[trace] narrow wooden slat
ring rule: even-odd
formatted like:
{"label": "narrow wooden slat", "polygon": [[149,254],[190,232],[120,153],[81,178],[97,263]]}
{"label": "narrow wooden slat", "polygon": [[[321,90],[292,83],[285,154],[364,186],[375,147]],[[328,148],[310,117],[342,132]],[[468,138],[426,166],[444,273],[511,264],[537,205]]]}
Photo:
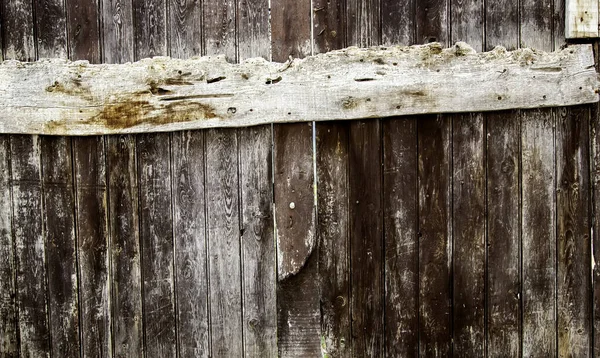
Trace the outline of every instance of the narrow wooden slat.
{"label": "narrow wooden slat", "polygon": [[547,51],[552,51],[554,39],[552,33],[553,28],[552,23],[553,15],[552,10],[554,0],[540,0],[538,1],[526,0],[520,2],[520,47],[530,47],[538,50]]}
{"label": "narrow wooden slat", "polygon": [[496,1],[486,2],[485,9],[485,35],[486,33],[485,50],[487,51],[491,50],[497,46],[504,46],[509,50],[513,50],[519,47],[519,4],[518,0],[494,0]]}
{"label": "narrow wooden slat", "polygon": [[354,356],[381,356],[383,352],[383,296],[384,292],[383,273],[383,255],[382,184],[381,160],[382,156],[381,129],[380,121],[376,120],[351,122],[349,136],[349,179],[350,225],[351,289],[352,339],[352,351]]}
{"label": "narrow wooden slat", "polygon": [[419,233],[419,351],[421,355],[443,357],[451,355],[451,340],[452,336],[451,325],[451,286],[452,248],[451,193],[452,183],[451,150],[452,128],[451,117],[435,116],[428,116],[418,119],[418,151]]}
{"label": "narrow wooden slat", "polygon": [[360,47],[367,47],[380,44],[381,40],[381,28],[380,1],[376,0],[346,0],[346,21],[347,27],[346,36],[348,44]]}
{"label": "narrow wooden slat", "polygon": [[176,333],[173,268],[173,230],[171,201],[170,146],[170,137],[168,133],[156,135],[138,135],[136,144],[139,181],[140,229],[140,236],[142,260],[144,335],[145,354],[149,356],[176,357]]}
{"label": "narrow wooden slat", "polygon": [[484,51],[484,0],[450,0],[451,38],[450,43],[453,44],[459,41],[466,42],[477,51]]}
{"label": "narrow wooden slat", "polygon": [[124,0],[101,0],[102,42],[102,55],[104,63],[121,63],[134,60],[134,31],[132,2]]}
{"label": "narrow wooden slat", "polygon": [[312,53],[311,44],[311,23],[310,21],[312,9],[310,0],[271,0],[271,31],[272,57],[274,61],[285,62],[289,56],[296,58],[307,56]]}
{"label": "narrow wooden slat", "polygon": [[557,109],[556,128],[556,154],[557,236],[558,264],[557,269],[558,357],[586,357],[591,355],[590,347],[592,342],[590,321],[592,317],[591,296],[592,283],[591,279],[590,222],[590,206],[588,190],[590,186],[589,165],[589,141],[590,107],[573,107]]}
{"label": "narrow wooden slat", "polygon": [[167,0],[168,14],[168,24],[167,35],[169,44],[170,56],[177,58],[187,58],[203,54],[202,47],[202,4],[198,1],[191,1]]}
{"label": "narrow wooden slat", "polygon": [[133,23],[134,25],[133,32],[135,48],[135,59],[139,59],[156,56],[162,56],[167,55],[168,51],[167,44],[166,21],[166,0],[133,0]]}
{"label": "narrow wooden slat", "polygon": [[314,35],[313,42],[314,53],[322,53],[345,47],[346,21],[345,13],[347,0],[314,0],[313,5],[314,10],[312,18]]}
{"label": "narrow wooden slat", "polygon": [[239,130],[239,151],[241,223],[241,247],[243,271],[242,283],[244,308],[243,312],[244,352],[246,357],[277,357],[276,270],[276,252],[273,239],[272,188],[272,160],[271,129],[269,125]]}
{"label": "narrow wooden slat", "polygon": [[520,275],[521,271],[520,206],[520,119],[518,111],[509,111],[491,113],[487,115],[487,235],[487,353],[489,357],[521,356],[521,292]]}
{"label": "narrow wooden slat", "polygon": [[332,357],[343,357],[351,355],[350,299],[349,295],[350,281],[350,264],[348,174],[349,127],[347,123],[341,123],[317,124],[316,139],[317,143],[316,152],[316,160],[318,184],[317,189],[317,198],[318,218],[317,233],[319,242],[318,263],[320,286],[322,352]]}
{"label": "narrow wooden slat", "polygon": [[0,354],[9,358],[18,357],[18,335],[17,306],[15,286],[16,282],[15,250],[13,238],[12,217],[11,182],[10,157],[10,141],[9,136],[0,136]]}
{"label": "narrow wooden slat", "polygon": [[100,44],[101,40],[100,35],[99,7],[98,0],[66,0],[67,21],[68,51],[69,58],[73,60],[87,60],[91,63],[99,63],[101,59]]}
{"label": "narrow wooden slat", "polygon": [[522,240],[523,274],[523,356],[552,357],[556,352],[556,253],[555,198],[554,117],[551,112],[542,110],[522,110],[522,133],[521,137],[522,155]]}
{"label": "narrow wooden slat", "polygon": [[399,44],[406,45],[411,45],[415,43],[416,27],[415,16],[417,0],[404,0],[400,1],[388,0],[381,0],[381,36],[383,45],[395,45]]}
{"label": "narrow wooden slat", "polygon": [[56,57],[63,58],[68,58],[67,44],[65,0],[38,0],[33,2],[34,6],[33,10],[35,15],[35,32],[37,47],[37,58],[52,58]]}
{"label": "narrow wooden slat", "polygon": [[418,206],[417,187],[417,117],[388,119],[383,121],[383,188],[385,255],[385,357],[418,357],[419,347],[419,262],[418,223],[417,210]]}
{"label": "narrow wooden slat", "polygon": [[592,306],[593,311],[591,312],[593,336],[592,354],[595,358],[600,356],[600,136],[600,115],[599,117],[600,109],[597,105],[592,107],[591,126],[591,139],[590,148],[591,152],[590,161],[591,168],[592,196],[593,200],[592,205],[592,230],[591,254],[593,301]]}
{"label": "narrow wooden slat", "polygon": [[268,0],[250,0],[246,1],[237,1],[237,35],[238,41],[236,46],[238,54],[237,56],[240,61],[248,58],[261,57],[269,60],[271,57],[271,48],[269,20],[269,4]]}
{"label": "narrow wooden slat", "polygon": [[33,2],[21,0],[20,1],[6,0],[2,0],[1,4],[2,8],[2,30],[3,40],[2,42],[4,59],[15,59],[25,61],[32,61],[36,59],[36,54],[34,36],[33,11]]}
{"label": "narrow wooden slat", "polygon": [[439,42],[446,45],[449,41],[448,26],[448,0],[423,0],[416,2],[415,15],[415,20],[416,42],[418,43]]}
{"label": "narrow wooden slat", "polygon": [[485,329],[486,225],[485,220],[486,166],[485,137],[484,118],[482,114],[467,114],[453,117],[452,159],[453,165],[452,207],[453,225],[453,353],[454,357],[485,357]]}
{"label": "narrow wooden slat", "polygon": [[45,236],[48,285],[49,328],[51,340],[52,356],[69,357],[78,357],[80,352],[79,323],[78,283],[74,213],[74,195],[72,169],[72,156],[71,139],[64,137],[43,137],[41,143],[42,159],[43,201],[44,238]]}
{"label": "narrow wooden slat", "polygon": [[207,254],[206,249],[205,223],[204,156],[204,132],[173,132],[172,145],[173,218],[175,246],[175,294],[177,302],[177,326],[179,353],[180,357],[210,357],[209,343]]}
{"label": "narrow wooden slat", "polygon": [[135,152],[135,138],[131,136],[112,136],[107,138],[107,159],[109,195],[108,199],[110,250],[110,261],[112,277],[112,295],[111,299],[112,311],[112,321],[114,357],[138,357],[142,355],[143,337],[142,293],[138,203],[138,195],[137,172]]}
{"label": "narrow wooden slat", "polygon": [[566,22],[565,35],[567,39],[576,38],[591,38],[598,37],[599,13],[598,15],[599,5],[597,0],[566,0],[566,14],[565,18]]}
{"label": "narrow wooden slat", "polygon": [[40,357],[50,357],[50,335],[48,317],[46,257],[46,248],[43,231],[41,165],[41,145],[39,136],[11,136],[10,141],[11,162],[12,166],[13,224],[13,232],[16,250],[17,280],[17,293],[20,348],[19,352],[21,356]]}
{"label": "narrow wooden slat", "polygon": [[243,355],[242,308],[240,249],[238,154],[238,145],[237,130],[233,129],[208,130],[205,135],[206,167],[211,169],[206,172],[206,181],[205,188],[207,208],[207,224],[210,318],[211,346],[213,357],[238,357]]}
{"label": "narrow wooden slat", "polygon": [[203,4],[204,15],[203,18],[203,30],[205,54],[214,55],[220,54],[225,55],[228,61],[235,61],[237,57],[236,40],[236,1],[232,0],[206,0]]}
{"label": "narrow wooden slat", "polygon": [[[553,7],[552,21],[553,25],[553,42],[554,46],[553,49],[556,50],[567,46],[566,31],[566,2],[570,0],[554,0]],[[595,4],[597,10],[599,5],[599,3]]]}
{"label": "narrow wooden slat", "polygon": [[73,138],[73,151],[75,170],[76,202],[76,223],[78,258],[80,310],[81,352],[84,357],[112,357],[111,316],[111,308],[110,304],[111,296],[108,225],[105,139],[101,137]]}

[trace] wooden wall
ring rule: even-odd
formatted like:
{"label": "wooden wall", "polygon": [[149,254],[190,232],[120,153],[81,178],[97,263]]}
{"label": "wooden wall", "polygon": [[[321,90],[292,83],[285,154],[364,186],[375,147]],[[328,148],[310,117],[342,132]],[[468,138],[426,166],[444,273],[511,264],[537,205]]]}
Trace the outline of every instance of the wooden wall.
{"label": "wooden wall", "polygon": [[[600,269],[592,264],[600,259],[599,221],[600,189],[600,141],[596,106],[476,114],[438,115],[331,123],[310,123],[155,134],[78,138],[0,135],[0,357],[274,357],[484,357],[600,357]],[[1,0],[0,13],[3,59],[33,60],[44,57],[64,57],[100,62],[125,62],[158,55],[182,56],[224,54],[233,62],[256,56],[279,61],[352,45],[361,46],[466,41],[478,50],[527,46],[549,51],[564,45],[564,2],[558,0],[173,0]]]}

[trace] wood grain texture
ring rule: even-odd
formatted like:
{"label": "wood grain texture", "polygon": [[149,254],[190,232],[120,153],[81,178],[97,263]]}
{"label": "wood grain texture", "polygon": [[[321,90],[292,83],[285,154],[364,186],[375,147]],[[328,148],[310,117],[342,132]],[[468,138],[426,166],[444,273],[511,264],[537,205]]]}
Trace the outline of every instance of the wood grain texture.
{"label": "wood grain texture", "polygon": [[518,111],[493,112],[487,115],[487,251],[487,348],[488,356],[495,357],[512,356],[521,356],[521,277],[520,192],[520,116]]}
{"label": "wood grain texture", "polygon": [[484,0],[450,0],[450,18],[451,34],[450,43],[453,44],[459,41],[467,42],[477,51],[484,51],[484,25],[485,21],[484,12]]}
{"label": "wood grain texture", "polygon": [[243,356],[242,298],[241,285],[239,196],[238,155],[238,143],[237,130],[233,129],[208,130],[205,135],[206,165],[212,171],[207,171],[205,188],[207,208],[207,226],[209,286],[211,347],[213,357]]}
{"label": "wood grain texture", "polygon": [[233,62],[237,60],[236,25],[236,1],[232,0],[206,0],[203,5],[204,12],[203,23],[203,30],[205,54],[214,55],[220,54],[225,56],[228,61]]}
{"label": "wood grain texture", "polygon": [[343,357],[351,355],[351,348],[350,287],[350,257],[348,175],[349,125],[343,122],[321,124],[317,125],[316,134],[316,160],[318,184],[317,189],[317,211],[318,222],[317,226],[318,246],[318,266],[320,285],[321,327],[321,348],[324,353],[332,357]]}
{"label": "wood grain texture", "polygon": [[437,116],[426,116],[418,120],[418,146],[419,230],[419,353],[427,356],[444,357],[451,355],[451,346],[452,332],[451,327],[452,315],[451,306],[452,296],[451,292],[452,244],[452,173],[451,160],[452,126],[451,117]]}
{"label": "wood grain texture", "polygon": [[600,199],[600,128],[599,107],[596,105],[592,107],[591,126],[591,139],[590,148],[591,152],[590,163],[591,167],[592,195],[593,200],[592,205],[592,224],[593,226],[591,247],[592,251],[591,253],[593,301],[593,311],[591,315],[592,319],[593,340],[592,353],[594,357],[600,356],[600,264],[600,230]]}
{"label": "wood grain texture", "polygon": [[16,275],[15,248],[13,239],[12,216],[11,179],[10,156],[10,140],[8,136],[0,136],[0,354],[9,358],[14,358],[18,357],[18,331],[16,291]]}
{"label": "wood grain texture", "polygon": [[566,0],[566,10],[565,18],[566,22],[565,35],[566,39],[579,38],[593,38],[598,37],[598,27],[599,21],[598,6],[598,2],[593,0]]}
{"label": "wood grain texture", "polygon": [[106,141],[104,137],[87,137],[85,138],[73,138],[73,149],[76,196],[76,227],[78,258],[80,315],[81,347],[82,357],[111,357],[112,353],[110,260],[108,220],[106,166]]}
{"label": "wood grain texture", "polygon": [[111,299],[114,357],[140,357],[143,352],[143,322],[142,299],[141,256],[140,245],[138,188],[135,143],[135,138],[131,136],[112,136],[107,138],[107,144],[108,192],[110,252],[110,260],[112,279],[112,295]]}
{"label": "wood grain texture", "polygon": [[448,15],[449,0],[425,0],[421,1],[416,1],[415,18],[416,43],[424,44],[422,43],[438,42],[444,45],[449,45],[450,36],[449,34]]}
{"label": "wood grain texture", "polygon": [[273,223],[272,158],[271,129],[269,125],[239,130],[239,154],[241,224],[241,248],[243,271],[242,283],[244,312],[243,322],[244,342],[244,353],[246,357],[277,357],[277,318],[276,291],[277,281],[275,268],[277,259],[273,235],[274,231]]}
{"label": "wood grain texture", "polygon": [[102,29],[102,62],[107,63],[123,63],[135,60],[134,49],[134,30],[132,1],[120,0],[100,0]]}
{"label": "wood grain texture", "polygon": [[73,60],[87,60],[91,63],[99,63],[101,59],[100,43],[101,43],[99,6],[98,0],[65,0],[66,2],[68,53],[69,58]]}
{"label": "wood grain texture", "polygon": [[384,259],[385,273],[385,357],[418,357],[419,347],[419,251],[418,233],[417,150],[417,118],[398,118],[383,120],[383,193],[385,253]]}
{"label": "wood grain texture", "polygon": [[3,59],[15,59],[25,61],[32,61],[36,59],[36,51],[34,38],[33,5],[33,1],[15,0],[3,0],[1,3],[2,15],[1,13],[2,23],[2,35]]}
{"label": "wood grain texture", "polygon": [[313,21],[313,53],[322,53],[345,47],[346,39],[346,0],[315,0],[313,3],[312,23]]}
{"label": "wood grain texture", "polygon": [[520,47],[530,47],[534,49],[545,51],[552,51],[554,41],[553,34],[553,15],[552,10],[553,4],[553,0],[543,0],[539,1],[529,0],[520,1]]}
{"label": "wood grain texture", "polygon": [[133,24],[135,24],[133,31],[135,50],[135,58],[138,60],[144,58],[156,56],[164,56],[168,54],[166,18],[166,0],[133,0]]}
{"label": "wood grain texture", "polygon": [[399,1],[389,0],[382,0],[380,5],[381,9],[381,31],[382,45],[396,45],[394,44],[410,45],[415,44],[416,28],[415,16],[417,0],[403,0]]}
{"label": "wood grain texture", "polygon": [[458,357],[467,356],[485,356],[485,318],[486,250],[486,228],[485,211],[486,177],[485,124],[484,117],[481,113],[453,116],[452,158],[453,172],[452,184],[453,248],[453,355]]}
{"label": "wood grain texture", "polygon": [[71,139],[66,137],[41,137],[43,196],[43,205],[44,237],[46,245],[46,251],[48,290],[49,324],[51,343],[51,356],[70,357],[79,357],[80,350],[77,258],[75,230],[74,196]]}
{"label": "wood grain texture", "polygon": [[177,325],[179,356],[184,357],[209,357],[210,353],[209,339],[208,284],[205,199],[204,132],[187,132],[173,132],[172,144],[173,222],[175,246],[175,294],[177,302]]}
{"label": "wood grain texture", "polygon": [[271,42],[272,60],[282,62],[287,60],[289,56],[296,58],[300,58],[312,54],[311,23],[311,18],[312,12],[310,0],[271,0]]}
{"label": "wood grain texture", "polygon": [[13,218],[13,233],[15,242],[17,273],[17,299],[20,347],[19,352],[20,356],[39,357],[50,357],[50,335],[48,317],[48,309],[46,255],[46,247],[43,232],[41,162],[41,141],[39,136],[11,136],[10,143],[12,172]]}
{"label": "wood grain texture", "polygon": [[236,12],[237,16],[237,56],[239,61],[258,56],[269,60],[271,56],[270,29],[269,16],[269,0],[246,0],[237,2],[237,8]]}
{"label": "wood grain texture", "polygon": [[274,196],[277,242],[277,271],[279,283],[277,289],[278,329],[278,349],[280,357],[296,357],[317,356],[321,353],[320,338],[320,317],[318,267],[318,258],[315,252],[316,240],[313,161],[312,136],[312,123],[299,123],[291,125],[275,125],[273,130],[274,146]]}
{"label": "wood grain texture", "polygon": [[37,58],[68,58],[67,44],[66,17],[65,0],[37,0],[33,2],[34,6],[33,11],[35,22],[35,32],[36,40]]}
{"label": "wood grain texture", "polygon": [[497,46],[504,46],[509,50],[513,50],[519,47],[519,38],[520,34],[519,21],[519,5],[518,0],[498,0],[490,2],[486,2],[485,9],[485,16],[486,20],[485,25],[485,51],[491,50]]}
{"label": "wood grain texture", "polygon": [[138,136],[136,145],[137,155],[140,215],[140,238],[142,258],[141,263],[143,302],[145,354],[149,356],[176,357],[176,323],[175,319],[173,234],[173,228],[171,200],[170,147],[170,135],[166,133],[159,134],[148,134]]}
{"label": "wood grain texture", "polygon": [[376,0],[346,0],[346,24],[347,28],[346,33],[346,40],[349,45],[354,45],[360,47],[367,47],[381,44],[381,24],[380,1]]}
{"label": "wood grain texture", "polygon": [[169,55],[176,58],[187,58],[203,54],[203,47],[202,32],[203,28],[202,21],[202,2],[198,0],[168,0],[166,4],[168,8],[168,13],[167,24],[168,22],[167,34],[169,46]]}
{"label": "wood grain texture", "polygon": [[590,108],[586,107],[559,108],[556,112],[556,181],[557,238],[558,262],[557,269],[558,357],[590,357],[592,341],[590,319],[592,317],[591,294],[592,283],[591,274],[590,225],[590,205],[589,142]]}
{"label": "wood grain texture", "polygon": [[522,234],[523,270],[522,274],[523,296],[523,356],[544,357],[555,355],[556,351],[556,258],[555,185],[554,118],[552,112],[540,110],[522,111],[521,159],[522,171]]}

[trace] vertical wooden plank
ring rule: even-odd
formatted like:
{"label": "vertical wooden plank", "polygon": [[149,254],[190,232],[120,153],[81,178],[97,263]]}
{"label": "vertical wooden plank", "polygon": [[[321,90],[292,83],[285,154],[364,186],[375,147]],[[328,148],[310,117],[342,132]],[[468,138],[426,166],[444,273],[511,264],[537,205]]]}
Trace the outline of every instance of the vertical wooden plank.
{"label": "vertical wooden plank", "polygon": [[109,253],[106,172],[106,160],[105,141],[103,137],[73,138],[73,151],[75,170],[76,202],[76,224],[78,259],[80,308],[81,324],[81,352],[84,357],[112,357],[110,290],[110,271]]}
{"label": "vertical wooden plank", "polygon": [[[552,17],[553,23],[553,41],[554,45],[553,49],[559,49],[566,45],[567,45],[566,37],[566,0],[554,0]],[[596,12],[599,5],[597,2],[595,5]]]}
{"label": "vertical wooden plank", "polygon": [[332,357],[351,356],[350,302],[349,293],[350,264],[348,174],[348,134],[349,126],[345,123],[319,123],[317,127],[317,136],[316,159],[318,183],[317,188],[317,199],[318,217],[317,234],[319,239],[318,266],[320,280],[321,322],[322,352]]}
{"label": "vertical wooden plank", "polygon": [[553,0],[522,0],[520,3],[520,29],[521,47],[529,47],[544,51],[552,51],[554,39],[553,36],[553,16],[552,12],[553,4]]}
{"label": "vertical wooden plank", "polygon": [[41,145],[39,136],[22,136],[12,135],[10,141],[10,146],[12,170],[13,214],[13,232],[16,250],[18,319],[19,324],[20,356],[41,357],[50,357],[50,333],[48,323],[46,255],[43,230],[41,166]]}
{"label": "vertical wooden plank", "polygon": [[522,196],[523,308],[523,356],[547,357],[556,355],[556,319],[555,315],[556,305],[556,265],[555,198],[554,117],[551,112],[544,110],[522,110],[522,133],[521,137],[522,155]]}
{"label": "vertical wooden plank", "polygon": [[598,26],[599,22],[598,5],[598,1],[594,0],[566,0],[566,14],[565,19],[566,23],[565,32],[566,39],[598,37]]}
{"label": "vertical wooden plank", "polygon": [[381,35],[380,0],[347,0],[347,31],[346,35],[348,44],[355,45],[361,47],[367,47],[380,44],[381,40]]}
{"label": "vertical wooden plank", "polygon": [[241,60],[254,57],[262,57],[268,60],[271,58],[271,47],[269,29],[269,0],[245,0],[237,2],[237,35],[238,41],[237,45],[238,53],[238,59]]}
{"label": "vertical wooden plank", "polygon": [[142,257],[142,279],[145,355],[152,357],[174,357],[176,353],[176,333],[173,268],[173,236],[171,198],[170,161],[170,136],[167,132],[158,134],[145,134],[137,136],[137,161],[139,177],[140,233],[140,242]]}
{"label": "vertical wooden plank", "polygon": [[414,357],[419,355],[419,335],[419,285],[419,256],[417,203],[417,118],[396,118],[383,120],[383,177],[385,260],[385,357]]}
{"label": "vertical wooden plank", "polygon": [[497,46],[503,46],[510,50],[516,49],[519,45],[519,5],[518,0],[494,0],[496,1],[486,2],[485,7],[485,32],[486,36],[485,45],[485,50],[488,51]]}
{"label": "vertical wooden plank", "polygon": [[13,59],[25,61],[32,61],[36,59],[35,43],[34,38],[33,9],[33,2],[21,0],[2,0],[1,4],[2,34],[3,55],[4,59]]}
{"label": "vertical wooden plank", "polygon": [[99,8],[98,0],[87,0],[83,1],[77,0],[66,0],[67,23],[68,53],[70,59],[75,60],[87,60],[93,63],[99,63],[101,59],[100,47]]}
{"label": "vertical wooden plank", "polygon": [[[600,133],[599,108],[597,104],[592,107],[591,126],[591,166],[592,196],[593,200],[592,207],[592,228],[591,255],[593,300],[591,317],[593,334],[592,339],[592,356],[596,357],[600,357],[600,257],[600,162]],[[597,44],[594,46],[597,51]]]}
{"label": "vertical wooden plank", "polygon": [[488,238],[487,245],[487,268],[488,272],[487,289],[487,352],[489,357],[521,356],[521,292],[520,275],[521,269],[520,208],[520,118],[518,111],[493,112],[487,115],[487,210],[488,214],[487,225]]}
{"label": "vertical wooden plank", "polygon": [[45,223],[44,230],[47,263],[49,310],[52,356],[69,357],[78,357],[80,345],[79,336],[78,282],[74,214],[74,192],[73,188],[71,139],[66,137],[43,137],[42,142],[43,218]]}
{"label": "vertical wooden plank", "polygon": [[450,7],[451,11],[450,15],[451,23],[451,44],[461,41],[466,42],[477,51],[484,51],[484,0],[451,0]]}
{"label": "vertical wooden plank", "polygon": [[112,278],[112,321],[114,357],[140,357],[143,352],[142,289],[140,258],[137,171],[135,152],[135,140],[134,136],[107,136],[107,160],[109,193],[108,198],[109,215],[110,259]]}
{"label": "vertical wooden plank", "polygon": [[168,12],[168,37],[170,56],[177,58],[188,58],[202,54],[202,3],[199,1],[190,1],[170,0],[167,2]]}
{"label": "vertical wooden plank", "polygon": [[271,33],[272,57],[273,61],[285,62],[289,56],[296,58],[303,57],[312,53],[311,25],[311,14],[312,12],[310,0],[271,0]]}
{"label": "vertical wooden plank", "polygon": [[381,356],[383,352],[383,261],[382,183],[382,171],[381,167],[382,149],[380,120],[351,122],[349,136],[349,166],[350,238],[350,253],[352,269],[351,274],[352,356]]}
{"label": "vertical wooden plank", "polygon": [[55,57],[64,58],[68,57],[67,46],[66,19],[66,12],[64,0],[34,0],[35,25],[37,46],[37,58],[51,58]]}
{"label": "vertical wooden plank", "polygon": [[134,29],[132,1],[124,0],[101,0],[102,18],[102,31],[101,35],[102,41],[102,50],[103,62],[108,63],[122,63],[134,60],[134,38],[133,33]]}
{"label": "vertical wooden plank", "polygon": [[277,242],[277,270],[279,283],[277,289],[278,325],[278,349],[280,357],[296,357],[317,356],[321,353],[320,342],[320,317],[318,271],[318,259],[315,253],[315,223],[312,151],[312,123],[300,123],[291,125],[274,125],[274,187]]}
{"label": "vertical wooden plank", "polygon": [[10,358],[18,357],[18,331],[16,291],[15,283],[16,275],[16,269],[14,257],[14,247],[12,223],[11,177],[10,162],[10,145],[9,136],[5,135],[0,136],[0,355]]}
{"label": "vertical wooden plank", "polygon": [[439,42],[445,46],[449,42],[448,25],[448,0],[421,0],[416,2],[415,14],[416,38],[417,43]]}
{"label": "vertical wooden plank", "polygon": [[453,199],[453,303],[453,354],[458,357],[465,356],[480,357],[485,355],[485,282],[486,252],[485,191],[486,187],[484,119],[482,114],[465,114],[453,116],[453,142],[452,146],[453,168]]}
{"label": "vertical wooden plank", "polygon": [[592,284],[590,275],[591,271],[590,262],[590,204],[588,198],[589,178],[589,130],[590,110],[588,106],[557,109],[556,143],[557,203],[557,247],[558,264],[557,269],[558,357],[585,357],[590,355],[591,338],[590,321],[592,314],[590,297]]}
{"label": "vertical wooden plank", "polygon": [[411,45],[415,43],[415,34],[416,30],[415,13],[417,4],[417,0],[404,0],[400,1],[388,0],[381,0],[381,27],[382,45]]}
{"label": "vertical wooden plank", "polygon": [[177,326],[179,353],[180,357],[209,357],[210,353],[209,343],[208,310],[208,285],[205,226],[204,153],[204,131],[173,133],[172,144],[173,220],[175,244],[175,294],[177,302]]}
{"label": "vertical wooden plank", "polygon": [[244,310],[243,326],[244,336],[244,352],[246,357],[277,357],[276,271],[276,252],[273,238],[272,193],[272,166],[271,125],[239,129],[240,174],[241,240],[243,271],[242,285]]}
{"label": "vertical wooden plank", "polygon": [[314,34],[313,43],[314,53],[322,53],[341,48],[345,46],[346,21],[345,20],[346,0],[313,0],[313,30]]}
{"label": "vertical wooden plank", "polygon": [[435,116],[419,117],[418,124],[418,139],[419,245],[419,349],[420,355],[444,357],[451,355],[451,340],[452,336],[451,325],[451,284],[452,250],[451,191],[452,187],[451,164],[451,152],[452,126],[451,117]]}
{"label": "vertical wooden plank", "polygon": [[166,0],[133,0],[133,24],[135,24],[133,31],[135,50],[135,56],[136,60],[149,57],[159,56],[163,56],[168,54],[166,27]]}
{"label": "vertical wooden plank", "polygon": [[238,160],[238,146],[237,129],[218,129],[207,131],[205,136],[206,156],[206,176],[207,225],[209,286],[211,345],[212,357],[238,357],[243,355],[241,272],[240,257],[240,244]]}
{"label": "vertical wooden plank", "polygon": [[203,25],[204,43],[205,52],[209,55],[216,55],[218,54],[225,55],[228,61],[233,62],[237,59],[236,36],[236,0],[206,0],[203,5],[204,9]]}

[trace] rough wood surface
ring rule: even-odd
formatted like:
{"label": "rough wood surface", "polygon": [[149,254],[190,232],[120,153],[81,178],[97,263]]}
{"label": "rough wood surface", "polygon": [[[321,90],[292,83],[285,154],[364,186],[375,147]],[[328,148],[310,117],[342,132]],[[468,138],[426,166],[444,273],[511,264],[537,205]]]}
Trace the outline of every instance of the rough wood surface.
{"label": "rough wood surface", "polygon": [[98,0],[66,0],[67,22],[68,50],[69,58],[73,60],[87,60],[91,63],[99,63],[101,59],[100,43],[101,39],[99,16],[99,7]]}
{"label": "rough wood surface", "polygon": [[451,36],[450,43],[453,44],[459,41],[463,41],[468,43],[478,52],[483,50],[484,44],[484,26],[485,22],[484,11],[484,0],[450,0],[450,4]]}
{"label": "rough wood surface", "polygon": [[103,62],[108,63],[120,63],[134,60],[134,42],[133,33],[134,29],[133,16],[132,1],[118,0],[101,0],[102,18],[102,52]]}
{"label": "rough wood surface", "polygon": [[31,64],[7,61],[0,65],[0,133],[37,133],[61,135],[78,135],[177,130],[196,128],[246,126],[268,123],[365,118],[423,113],[486,111],[516,108],[550,107],[596,102],[598,84],[591,46],[577,45],[555,53],[542,53],[526,49],[507,52],[500,48],[485,54],[477,54],[464,43],[445,50],[436,45],[366,49],[349,48],[283,64],[271,63],[261,59],[252,59],[237,65],[227,63],[223,57],[208,57],[185,60],[156,58],[125,65],[90,65],[85,62],[70,62],[59,60],[47,60]]}
{"label": "rough wood surface", "polygon": [[176,58],[187,58],[202,54],[203,45],[202,40],[203,28],[202,24],[203,20],[202,5],[200,1],[191,1],[167,0],[168,14],[168,29],[167,31],[170,55]]}
{"label": "rough wood surface", "polygon": [[25,61],[32,61],[36,59],[36,54],[34,34],[33,13],[33,2],[22,0],[13,1],[9,0],[2,0],[2,11],[3,59],[13,59]]}
{"label": "rough wood surface", "polygon": [[205,51],[206,54],[215,55],[217,54],[225,56],[228,61],[232,62],[237,59],[236,36],[236,0],[205,0],[203,6],[204,13],[203,22],[203,31]]}
{"label": "rough wood surface", "polygon": [[565,36],[567,39],[578,38],[591,38],[598,37],[599,33],[599,2],[596,0],[566,0],[566,11],[565,18],[566,22],[565,29]]}

